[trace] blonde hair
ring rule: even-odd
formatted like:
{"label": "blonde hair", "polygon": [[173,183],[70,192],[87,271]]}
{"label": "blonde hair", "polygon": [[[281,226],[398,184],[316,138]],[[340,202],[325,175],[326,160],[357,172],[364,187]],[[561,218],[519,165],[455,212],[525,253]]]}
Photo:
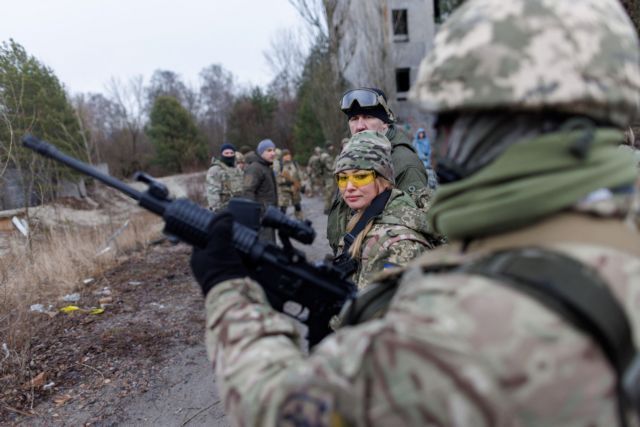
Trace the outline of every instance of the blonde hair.
{"label": "blonde hair", "polygon": [[[369,221],[362,231],[356,236],[353,243],[349,249],[349,253],[352,259],[360,259],[361,246],[362,246],[364,239],[371,229],[373,225],[373,221]],[[377,176],[374,182],[376,185],[378,195],[385,191],[394,187],[393,184],[382,176]],[[348,222],[346,230],[349,232],[353,229],[362,216],[366,208],[361,208]]]}

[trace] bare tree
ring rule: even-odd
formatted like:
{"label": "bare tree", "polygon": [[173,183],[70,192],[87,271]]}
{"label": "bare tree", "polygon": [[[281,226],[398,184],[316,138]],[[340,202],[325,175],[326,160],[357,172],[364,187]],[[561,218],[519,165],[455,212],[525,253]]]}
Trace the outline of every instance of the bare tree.
{"label": "bare tree", "polygon": [[144,141],[144,133],[143,131],[146,118],[146,98],[143,77],[139,75],[131,78],[125,83],[113,77],[106,88],[111,101],[117,106],[113,111],[119,123],[118,129],[121,129],[119,142],[128,147],[128,150],[121,154],[125,156],[121,167],[121,173],[126,176],[139,168],[141,161],[139,157],[141,154],[139,147]]}
{"label": "bare tree", "polygon": [[328,16],[328,12],[330,12],[335,8],[335,4],[338,3],[338,0],[289,0],[289,3],[294,7],[309,26],[313,33],[318,37],[329,38],[329,32],[330,34],[328,23],[331,22],[330,16]]}
{"label": "bare tree", "polygon": [[275,77],[271,85],[277,97],[285,101],[289,101],[294,98],[296,89],[299,83],[307,54],[303,44],[304,37],[300,31],[295,31],[291,29],[281,29],[275,33],[270,42],[269,49],[263,53],[265,58]]}
{"label": "bare tree", "polygon": [[197,116],[199,125],[207,141],[207,146],[210,151],[215,151],[224,143],[227,135],[227,123],[229,114],[233,105],[234,97],[235,84],[233,75],[219,64],[213,64],[201,70],[200,75],[201,81],[199,103],[200,101],[200,108]]}

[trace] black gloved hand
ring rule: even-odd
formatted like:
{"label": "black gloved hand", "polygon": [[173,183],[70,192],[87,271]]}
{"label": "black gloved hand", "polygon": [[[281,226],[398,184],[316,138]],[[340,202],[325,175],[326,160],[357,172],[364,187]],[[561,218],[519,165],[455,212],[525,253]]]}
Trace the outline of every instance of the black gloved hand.
{"label": "black gloved hand", "polygon": [[230,213],[221,213],[212,222],[208,231],[208,243],[205,249],[201,249],[194,247],[191,257],[190,263],[193,274],[202,289],[204,297],[217,284],[223,281],[231,279],[245,277],[248,273],[232,243],[233,227],[233,219]]}

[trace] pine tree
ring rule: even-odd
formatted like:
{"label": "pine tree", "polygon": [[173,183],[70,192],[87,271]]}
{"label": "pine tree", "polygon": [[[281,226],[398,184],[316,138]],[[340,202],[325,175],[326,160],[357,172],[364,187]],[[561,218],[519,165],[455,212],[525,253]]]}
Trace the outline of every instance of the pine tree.
{"label": "pine tree", "polygon": [[169,96],[160,96],[155,99],[151,112],[149,125],[147,133],[156,149],[156,162],[163,168],[165,173],[182,173],[189,169],[202,166],[207,157],[206,145],[198,130],[194,119],[191,115],[180,103],[176,98]]}

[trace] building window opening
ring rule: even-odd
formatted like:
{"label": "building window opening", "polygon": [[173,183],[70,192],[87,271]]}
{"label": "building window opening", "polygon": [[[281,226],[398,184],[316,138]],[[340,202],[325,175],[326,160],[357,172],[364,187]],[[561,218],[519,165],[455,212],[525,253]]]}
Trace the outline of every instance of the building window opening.
{"label": "building window opening", "polygon": [[407,9],[396,9],[392,11],[392,19],[394,42],[405,42],[409,40],[408,27],[408,22]]}
{"label": "building window opening", "polygon": [[434,19],[436,23],[440,24],[444,22],[455,9],[462,4],[466,0],[433,0]]}
{"label": "building window opening", "polygon": [[[396,91],[399,95],[398,100],[406,100],[406,92],[408,92],[410,88],[410,68],[397,68],[396,71]],[[405,94],[401,96],[400,94]]]}

